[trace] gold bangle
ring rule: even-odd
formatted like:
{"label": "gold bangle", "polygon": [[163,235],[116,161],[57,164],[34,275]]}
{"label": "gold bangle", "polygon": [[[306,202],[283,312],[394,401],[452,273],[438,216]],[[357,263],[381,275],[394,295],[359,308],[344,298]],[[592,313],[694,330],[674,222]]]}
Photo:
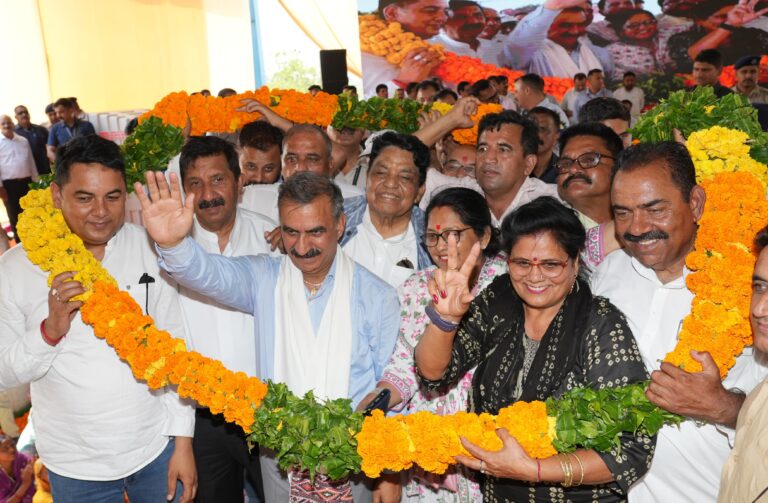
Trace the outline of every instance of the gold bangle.
{"label": "gold bangle", "polygon": [[564,475],[564,481],[561,483],[562,487],[567,488],[571,487],[573,484],[573,468],[568,454],[559,454],[561,465]]}
{"label": "gold bangle", "polygon": [[579,486],[583,484],[585,473],[584,466],[582,462],[576,453],[574,451],[573,456],[574,457],[575,457],[580,467],[581,471],[581,476],[579,482],[575,485]]}

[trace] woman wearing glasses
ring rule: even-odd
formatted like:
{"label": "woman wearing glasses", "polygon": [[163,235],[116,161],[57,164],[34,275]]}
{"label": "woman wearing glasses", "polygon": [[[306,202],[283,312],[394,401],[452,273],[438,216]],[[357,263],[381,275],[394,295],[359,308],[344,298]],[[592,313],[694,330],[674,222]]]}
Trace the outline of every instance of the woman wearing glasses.
{"label": "woman wearing glasses", "polygon": [[666,41],[668,37],[660,37],[656,17],[650,12],[637,9],[617,13],[607,16],[608,21],[619,37],[619,41],[609,44],[606,48],[609,52],[614,62],[614,70],[611,76],[613,81],[621,81],[625,72],[632,71],[639,76],[647,75],[654,72],[664,72],[673,64],[666,48]]}
{"label": "woman wearing glasses", "polygon": [[[402,284],[398,291],[401,305],[401,324],[395,349],[376,391],[364,399],[363,403],[369,402],[381,388],[388,388],[391,392],[389,407],[403,413],[427,411],[443,415],[466,410],[468,393],[472,379],[472,370],[468,369],[452,386],[433,391],[420,387],[413,362],[413,351],[429,320],[424,309],[432,302],[426,288],[429,280],[436,270],[446,271],[448,264],[448,242],[452,241],[461,260],[465,260],[475,244],[481,251],[468,268],[468,282],[471,292],[479,292],[498,276],[507,272],[506,257],[495,254],[499,248],[491,227],[490,212],[483,196],[472,190],[463,188],[449,188],[439,192],[434,196],[426,210],[426,226],[423,242],[437,267],[417,272]],[[443,477],[410,471],[406,476],[405,485],[402,489],[404,501],[479,502],[481,498],[477,484],[465,476],[470,470],[460,470]],[[398,492],[401,488],[391,484],[387,490]]]}
{"label": "woman wearing glasses", "polygon": [[[433,303],[425,309],[430,321],[415,351],[415,362],[423,384],[432,390],[453,386],[470,369],[475,367],[469,405],[470,411],[494,413],[518,400],[531,401],[557,397],[575,387],[603,388],[638,382],[648,378],[634,339],[623,315],[604,298],[593,296],[587,283],[579,277],[578,255],[584,245],[585,231],[574,212],[551,197],[541,197],[515,210],[502,223],[502,241],[508,253],[509,274],[501,275],[477,295],[467,284],[480,248],[476,245],[463,261],[458,258],[454,241],[449,240],[447,268],[436,272],[428,286]],[[538,461],[529,457],[506,431],[498,433],[505,445],[500,452],[485,452],[470,444],[465,444],[475,458],[463,458],[462,463],[479,472],[484,501],[625,501],[630,485],[647,471],[656,439],[642,435],[622,434],[620,450],[603,453],[584,449]]]}

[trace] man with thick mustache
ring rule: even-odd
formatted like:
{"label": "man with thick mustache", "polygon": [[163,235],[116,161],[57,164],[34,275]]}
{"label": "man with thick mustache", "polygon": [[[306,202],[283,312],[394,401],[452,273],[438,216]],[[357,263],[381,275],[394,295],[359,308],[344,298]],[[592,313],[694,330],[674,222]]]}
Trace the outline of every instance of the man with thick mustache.
{"label": "man with thick mustache", "polygon": [[[187,235],[192,228],[197,196],[190,194],[183,202],[176,177],[172,174],[170,190],[162,174],[147,173],[149,199],[142,190],[137,190],[142,206],[145,225],[158,246],[162,266],[180,285],[215,299],[222,304],[253,315],[253,335],[256,346],[256,377],[286,383],[295,394],[302,395],[312,388],[318,398],[351,398],[353,408],[378,381],[393,349],[399,326],[399,308],[395,290],[349,258],[338,245],[345,226],[342,195],[337,186],[326,176],[311,172],[298,172],[280,186],[278,202],[282,240],[288,253],[280,257],[261,255],[229,257],[207,252]],[[266,502],[289,501],[289,485],[285,475],[278,470],[272,452],[261,449],[261,465]],[[367,481],[353,478],[352,491],[355,501],[372,501]]]}
{"label": "man with thick mustache", "polygon": [[768,374],[768,369],[757,361],[751,348],[746,348],[722,383],[717,367],[709,354],[693,352],[691,356],[702,363],[702,372],[689,373],[668,363],[659,363],[675,346],[682,321],[690,311],[693,295],[686,286],[685,279],[689,272],[685,265],[685,257],[693,249],[698,223],[704,210],[705,192],[696,183],[694,166],[686,147],[674,142],[639,144],[622,151],[613,169],[611,196],[617,235],[625,248],[608,255],[592,277],[594,294],[606,297],[624,312],[652,379],[646,395],[654,404],[689,418],[679,426],[665,426],[659,431],[655,454],[650,470],[630,489],[629,502],[688,501],[716,501],[721,470],[730,451],[734,425],[745,395]]}
{"label": "man with thick mustache", "polygon": [[[263,234],[276,227],[274,222],[260,215],[238,207],[237,201],[244,182],[235,148],[227,141],[215,136],[191,136],[182,149],[180,159],[180,174],[185,194],[195,197],[194,220],[190,235],[205,252],[228,257],[269,253],[269,245]],[[257,450],[251,453],[241,430],[227,424],[221,415],[212,415],[208,408],[198,407],[196,411],[195,433],[193,444],[195,459],[199,469],[198,502],[241,502],[245,472],[257,492],[263,500],[261,474]],[[222,305],[216,299],[180,286],[181,302],[188,346],[206,356],[220,360],[231,370],[244,372],[250,376],[256,376],[256,343],[252,336],[253,316]]]}
{"label": "man with thick mustache", "polygon": [[760,73],[760,56],[755,55],[753,56],[745,56],[739,59],[734,65],[736,72],[736,83],[731,90],[744,96],[753,104],[768,104],[768,89],[758,85],[758,81]]}
{"label": "man with thick mustache", "polygon": [[487,114],[481,120],[478,127],[478,137],[476,163],[476,179],[486,196],[491,212],[492,225],[499,229],[504,218],[516,208],[541,196],[549,195],[558,198],[556,187],[529,176],[536,165],[539,142],[538,129],[535,123],[513,111],[504,111],[497,114]]}
{"label": "man with thick mustache", "polygon": [[456,54],[461,55],[480,58],[485,62],[498,65],[498,55],[500,51],[492,45],[490,41],[479,37],[485,28],[486,19],[483,9],[477,2],[469,0],[449,0],[449,16],[440,33],[428,42],[442,45],[445,49]]}

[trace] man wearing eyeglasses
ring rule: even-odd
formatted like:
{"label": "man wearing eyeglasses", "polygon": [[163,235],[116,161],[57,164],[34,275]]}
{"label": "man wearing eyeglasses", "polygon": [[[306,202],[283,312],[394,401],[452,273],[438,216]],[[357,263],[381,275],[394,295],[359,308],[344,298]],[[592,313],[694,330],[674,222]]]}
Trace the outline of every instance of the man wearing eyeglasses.
{"label": "man wearing eyeglasses", "polygon": [[609,127],[599,123],[588,123],[572,126],[561,133],[560,144],[561,155],[556,164],[557,170],[557,185],[559,196],[575,209],[586,229],[611,221],[612,215],[610,192],[611,184],[611,171],[617,157],[623,148],[621,140]]}

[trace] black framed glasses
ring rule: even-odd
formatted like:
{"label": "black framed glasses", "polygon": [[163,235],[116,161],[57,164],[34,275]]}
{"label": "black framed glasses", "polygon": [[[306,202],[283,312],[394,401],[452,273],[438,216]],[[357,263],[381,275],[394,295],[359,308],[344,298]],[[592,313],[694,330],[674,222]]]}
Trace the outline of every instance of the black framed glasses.
{"label": "black framed glasses", "polygon": [[451,229],[438,233],[426,231],[422,241],[428,247],[433,247],[437,245],[440,238],[447,244],[450,236],[454,236],[457,245],[460,241],[462,233],[473,228],[471,227],[467,227],[463,229]]}
{"label": "black framed glasses", "polygon": [[560,174],[568,173],[576,162],[581,169],[590,169],[599,165],[602,159],[608,159],[615,160],[615,158],[607,155],[596,152],[586,152],[575,158],[562,157],[557,161],[556,166],[557,169]]}

